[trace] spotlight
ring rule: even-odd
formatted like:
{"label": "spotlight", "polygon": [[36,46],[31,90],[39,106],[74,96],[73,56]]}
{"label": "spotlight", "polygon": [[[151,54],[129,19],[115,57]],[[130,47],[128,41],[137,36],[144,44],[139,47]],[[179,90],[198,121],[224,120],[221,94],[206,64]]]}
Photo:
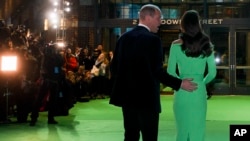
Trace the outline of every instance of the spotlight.
{"label": "spotlight", "polygon": [[2,56],[1,59],[1,71],[6,72],[12,72],[17,70],[17,56]]}
{"label": "spotlight", "polygon": [[[17,56],[5,55],[1,56],[1,58],[0,67],[2,68],[0,68],[1,72],[9,74],[10,75],[7,75],[6,85],[5,87],[6,91],[5,91],[3,96],[6,97],[6,123],[9,123],[10,121],[9,116],[8,118],[9,102],[9,97],[11,94],[9,91],[9,82],[8,77],[14,72],[16,72],[17,68]],[[6,76],[5,74],[4,76]]]}

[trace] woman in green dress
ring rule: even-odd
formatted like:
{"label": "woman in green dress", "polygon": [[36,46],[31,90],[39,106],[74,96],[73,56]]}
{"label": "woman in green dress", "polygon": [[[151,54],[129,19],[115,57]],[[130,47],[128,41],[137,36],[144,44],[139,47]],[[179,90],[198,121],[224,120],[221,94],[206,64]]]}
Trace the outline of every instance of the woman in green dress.
{"label": "woman in green dress", "polygon": [[[202,30],[199,20],[200,20],[198,12],[194,10],[190,10],[185,12],[181,19],[181,33],[178,40],[174,41],[171,46],[169,59],[167,71],[172,75],[178,77],[182,79],[187,78],[193,78],[194,82],[198,83],[198,87],[194,92],[189,92],[182,90],[175,91],[174,96],[174,102],[173,109],[176,122],[177,134],[176,141],[205,141],[205,132],[207,104],[207,97],[206,84],[214,79],[216,75],[216,67],[213,50],[213,46],[208,36]],[[204,74],[206,67],[208,69],[206,74]]]}

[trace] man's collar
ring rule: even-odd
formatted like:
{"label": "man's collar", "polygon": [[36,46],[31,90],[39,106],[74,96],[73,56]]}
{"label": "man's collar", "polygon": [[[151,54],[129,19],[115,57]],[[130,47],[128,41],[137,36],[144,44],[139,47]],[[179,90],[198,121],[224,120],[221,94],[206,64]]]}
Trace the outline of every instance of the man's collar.
{"label": "man's collar", "polygon": [[139,22],[138,26],[142,26],[146,28],[146,30],[147,28],[150,33],[150,28],[147,26],[143,24],[140,24]]}

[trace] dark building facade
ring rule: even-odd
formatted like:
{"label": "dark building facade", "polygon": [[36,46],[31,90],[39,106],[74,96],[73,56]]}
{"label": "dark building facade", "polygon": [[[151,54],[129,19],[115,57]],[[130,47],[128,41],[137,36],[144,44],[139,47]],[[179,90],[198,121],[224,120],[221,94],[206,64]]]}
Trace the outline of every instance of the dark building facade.
{"label": "dark building facade", "polygon": [[[204,30],[210,37],[215,46],[216,59],[218,75],[212,85],[216,94],[250,94],[250,14],[249,10],[250,4],[250,0],[68,0],[72,4],[73,11],[69,14],[65,15],[66,25],[65,31],[66,41],[70,42],[74,41],[76,46],[83,47],[88,47],[92,51],[96,48],[98,44],[103,44],[104,50],[109,51],[114,49],[117,38],[123,33],[134,27],[138,21],[138,12],[141,6],[145,4],[152,3],[158,5],[162,10],[163,15],[162,24],[158,33],[162,40],[162,45],[165,52],[165,62],[167,65],[169,47],[172,41],[178,38],[179,30],[180,18],[185,11],[191,9],[197,10],[200,14],[202,19],[201,22]],[[33,1],[23,0],[17,0],[18,4],[13,4],[12,11],[7,8],[13,0],[2,0],[0,4],[3,4],[5,8],[1,8],[0,17],[8,20],[10,15],[12,24],[29,24],[30,29],[44,32],[48,41],[57,39],[56,31],[50,28],[44,30],[44,20],[47,18],[45,14],[51,4],[51,0],[37,0]],[[64,2],[67,0],[58,0]]]}
{"label": "dark building facade", "polygon": [[179,31],[180,17],[186,10],[193,9],[198,10],[202,18],[201,22],[205,32],[209,34],[215,46],[216,59],[218,75],[212,84],[215,93],[220,94],[250,94],[250,14],[249,10],[250,4],[250,0],[79,0],[78,43],[81,47],[87,46],[92,49],[96,47],[98,44],[102,44],[107,51],[114,49],[116,40],[121,34],[135,26],[137,24],[138,12],[141,6],[148,3],[153,3],[159,6],[162,10],[164,18],[162,20],[162,25],[158,34],[162,40],[162,45],[165,51],[165,62],[167,65],[168,52],[172,41],[178,38]]}

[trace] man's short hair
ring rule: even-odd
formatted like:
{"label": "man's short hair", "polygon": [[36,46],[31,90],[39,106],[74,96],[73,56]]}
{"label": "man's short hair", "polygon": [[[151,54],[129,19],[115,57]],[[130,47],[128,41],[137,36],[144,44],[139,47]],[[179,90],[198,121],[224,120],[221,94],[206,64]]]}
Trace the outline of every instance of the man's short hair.
{"label": "man's short hair", "polygon": [[139,18],[144,19],[146,15],[154,16],[154,15],[156,11],[156,10],[160,12],[161,14],[161,10],[158,6],[151,4],[147,4],[143,6],[142,6],[138,13],[139,14]]}

